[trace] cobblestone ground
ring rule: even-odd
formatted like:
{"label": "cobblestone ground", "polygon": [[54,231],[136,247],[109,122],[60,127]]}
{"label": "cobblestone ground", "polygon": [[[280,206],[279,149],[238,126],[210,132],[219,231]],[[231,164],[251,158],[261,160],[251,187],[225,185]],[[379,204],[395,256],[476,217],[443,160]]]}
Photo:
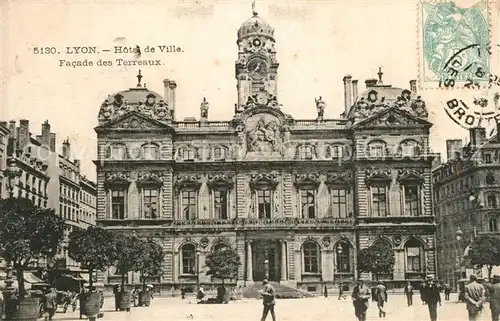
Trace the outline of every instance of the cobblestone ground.
{"label": "cobblestone ground", "polygon": [[[176,298],[155,298],[150,307],[137,307],[128,312],[114,312],[113,298],[107,298],[104,307],[104,317],[97,320],[108,321],[161,321],[165,320],[172,321],[196,320],[203,321],[259,321],[261,316],[262,304],[260,300],[241,300],[223,305],[195,304],[194,297],[183,300]],[[277,300],[276,313],[278,321],[349,320],[355,321],[351,299],[338,301],[336,297],[319,298]],[[372,302],[368,311],[367,320],[402,321],[409,320],[413,321],[430,320],[427,307],[420,302],[418,295],[414,297],[414,303],[413,307],[408,307],[403,295],[394,295],[389,297],[386,309],[387,313],[387,318],[379,318],[376,303]],[[457,303],[456,296],[452,296],[451,301],[444,301],[441,307],[438,307],[438,321],[457,321],[468,320],[467,313],[464,303]],[[79,320],[79,315],[75,313],[57,313],[53,320]],[[480,320],[491,320],[488,306],[486,306]],[[270,314],[266,320],[272,320]]]}

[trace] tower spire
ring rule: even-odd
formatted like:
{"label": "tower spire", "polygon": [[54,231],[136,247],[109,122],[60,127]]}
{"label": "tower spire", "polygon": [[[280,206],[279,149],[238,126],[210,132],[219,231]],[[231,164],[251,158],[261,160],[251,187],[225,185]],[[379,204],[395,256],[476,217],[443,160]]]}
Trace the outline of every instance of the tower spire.
{"label": "tower spire", "polygon": [[252,11],[254,16],[257,16],[258,14],[258,12],[256,10],[256,0],[253,0],[252,3]]}

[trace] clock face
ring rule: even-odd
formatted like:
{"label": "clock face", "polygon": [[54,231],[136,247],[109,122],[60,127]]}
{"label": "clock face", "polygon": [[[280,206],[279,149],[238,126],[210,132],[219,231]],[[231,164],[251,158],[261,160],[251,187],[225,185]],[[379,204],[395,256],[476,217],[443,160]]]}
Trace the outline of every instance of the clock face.
{"label": "clock face", "polygon": [[257,38],[256,37],[253,41],[253,46],[258,47],[261,45],[261,40]]}
{"label": "clock face", "polygon": [[248,72],[249,70],[251,78],[259,79],[263,78],[267,72],[267,66],[266,64],[263,60],[257,59],[250,61],[248,65]]}

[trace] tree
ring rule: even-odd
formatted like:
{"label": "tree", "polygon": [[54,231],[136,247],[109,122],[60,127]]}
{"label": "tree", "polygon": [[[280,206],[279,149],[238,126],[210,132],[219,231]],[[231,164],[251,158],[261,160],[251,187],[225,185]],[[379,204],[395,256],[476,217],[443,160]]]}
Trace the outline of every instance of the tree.
{"label": "tree", "polygon": [[14,269],[15,269],[18,282],[20,296],[24,297],[26,293],[24,281],[24,271],[28,268],[35,266],[41,258],[47,258],[56,255],[64,237],[65,224],[63,219],[55,214],[54,209],[45,209],[35,206],[29,199],[23,198],[8,198],[10,199],[0,200],[0,255],[7,262],[11,262]]}
{"label": "tree", "polygon": [[148,277],[155,276],[161,276],[162,272],[162,263],[164,259],[165,254],[162,247],[158,244],[152,240],[146,241],[140,241],[140,246],[142,249],[139,254],[142,257],[138,260],[137,269],[140,273],[144,292],[146,289],[146,281]]}
{"label": "tree", "polygon": [[394,253],[391,247],[384,243],[378,242],[373,245],[367,248],[361,249],[358,253],[357,264],[359,272],[370,272],[375,274],[377,279],[379,274],[387,274],[392,273],[395,262],[395,258]]}
{"label": "tree", "polygon": [[89,287],[92,288],[93,284],[93,273],[99,270],[104,270],[112,264],[113,255],[115,250],[114,238],[111,233],[99,227],[95,227],[91,226],[86,229],[81,229],[77,228],[70,233],[68,249],[69,257],[81,264],[81,268],[89,271]]}
{"label": "tree", "polygon": [[238,275],[238,267],[242,264],[238,254],[235,250],[225,247],[208,254],[205,261],[205,265],[209,269],[206,274],[211,275],[222,280],[223,287],[225,279],[236,279]]}
{"label": "tree", "polygon": [[481,236],[472,242],[469,252],[469,257],[471,264],[476,265],[480,267],[486,266],[488,270],[488,277],[491,281],[491,277],[492,267],[500,265],[500,238],[492,236],[485,235]]}
{"label": "tree", "polygon": [[121,234],[117,234],[115,237],[115,242],[116,250],[114,254],[113,260],[113,264],[116,268],[117,273],[121,274],[121,288],[122,292],[124,291],[125,281],[125,277],[129,272],[138,270],[140,262],[142,258],[142,254],[143,246],[141,245],[141,241],[136,235],[130,236]]}

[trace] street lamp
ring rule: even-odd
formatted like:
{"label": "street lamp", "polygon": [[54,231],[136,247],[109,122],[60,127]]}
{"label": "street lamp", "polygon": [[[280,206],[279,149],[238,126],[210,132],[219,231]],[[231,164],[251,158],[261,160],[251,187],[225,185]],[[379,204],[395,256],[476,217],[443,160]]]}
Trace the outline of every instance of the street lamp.
{"label": "street lamp", "polygon": [[265,279],[269,280],[269,254],[266,248],[265,252],[264,269],[265,275]]}
{"label": "street lamp", "polygon": [[342,293],[342,265],[341,265],[342,263],[340,259],[343,252],[342,244],[338,243],[337,248],[337,254],[338,265],[337,263],[338,268],[339,278],[340,278],[339,283],[339,300],[340,298],[340,293]]}
{"label": "street lamp", "polygon": [[199,290],[200,284],[200,261],[199,256],[200,258],[201,250],[197,248],[196,253],[197,261],[196,259],[197,265],[197,287]]}
{"label": "street lamp", "polygon": [[[5,170],[4,169],[4,174],[7,178],[7,187],[9,191],[9,198],[14,198],[14,189],[18,184],[19,178],[21,175],[21,170],[17,166],[15,157],[10,156],[7,160],[7,166]],[[14,283],[12,274],[13,270],[11,260],[6,263],[6,277],[5,281],[7,296],[13,291],[12,284]]]}
{"label": "street lamp", "polygon": [[457,243],[457,258],[459,266],[459,277],[461,278],[463,277],[462,268],[462,252],[463,254],[462,248],[463,232],[458,225],[456,232],[455,232]]}

